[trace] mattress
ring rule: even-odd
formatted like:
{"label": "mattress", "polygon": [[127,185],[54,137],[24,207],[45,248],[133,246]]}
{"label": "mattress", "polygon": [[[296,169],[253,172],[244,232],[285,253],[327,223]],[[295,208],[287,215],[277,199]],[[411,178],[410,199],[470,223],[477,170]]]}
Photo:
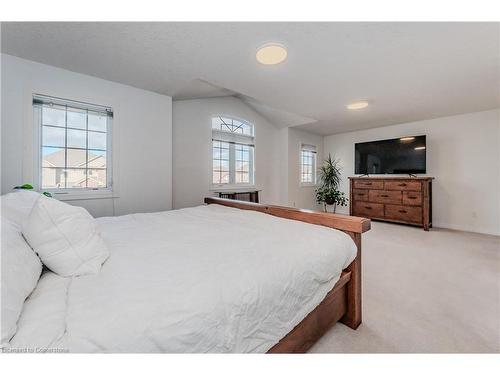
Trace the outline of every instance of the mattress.
{"label": "mattress", "polygon": [[10,343],[12,348],[44,348],[52,351],[85,352],[251,353],[265,353],[288,333],[320,303],[339,278],[342,270],[355,258],[356,248],[349,235],[334,229],[276,217],[258,212],[241,210],[217,205],[209,205],[164,212],[129,215],[97,219],[100,231],[110,250],[110,255],[99,274],[65,279],[50,272],[43,273],[36,289],[25,303],[16,334]]}

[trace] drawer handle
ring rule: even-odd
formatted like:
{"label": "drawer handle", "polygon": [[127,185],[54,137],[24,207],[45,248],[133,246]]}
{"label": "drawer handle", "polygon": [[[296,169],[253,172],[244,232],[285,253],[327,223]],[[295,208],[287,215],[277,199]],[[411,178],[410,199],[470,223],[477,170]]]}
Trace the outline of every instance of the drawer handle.
{"label": "drawer handle", "polygon": [[417,199],[417,197],[412,196],[408,196],[408,199]]}
{"label": "drawer handle", "polygon": [[400,213],[407,213],[407,211],[405,210],[399,210]]}
{"label": "drawer handle", "polygon": [[389,195],[383,194],[379,196],[385,198],[389,197]]}
{"label": "drawer handle", "polygon": [[405,183],[401,183],[397,186],[404,187],[408,185]]}
{"label": "drawer handle", "polygon": [[371,209],[373,208],[369,206],[365,206],[365,209]]}

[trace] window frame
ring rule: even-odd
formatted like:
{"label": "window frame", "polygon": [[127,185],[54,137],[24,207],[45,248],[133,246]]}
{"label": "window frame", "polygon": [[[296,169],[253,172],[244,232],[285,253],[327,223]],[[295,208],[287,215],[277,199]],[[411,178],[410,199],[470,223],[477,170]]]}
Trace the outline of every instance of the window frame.
{"label": "window frame", "polygon": [[[317,186],[317,146],[313,145],[305,144],[300,144],[299,153],[299,185],[302,187],[313,187]],[[304,164],[303,163],[303,152],[310,152],[313,154],[312,175],[312,182],[305,182],[302,180]]]}
{"label": "window frame", "polygon": [[[225,190],[235,190],[255,187],[255,125],[247,120],[230,115],[215,114],[210,117],[210,132],[211,136],[210,151],[210,171],[209,182],[210,190],[220,191]],[[214,145],[214,141],[217,141],[227,143],[229,147],[229,183],[214,183],[213,178],[213,164],[214,160],[213,155]],[[236,182],[236,145],[249,146],[249,182],[239,183]],[[224,118],[234,120],[249,125],[252,130],[252,134],[243,134],[226,131],[213,128],[213,118]],[[238,142],[233,140],[228,139],[233,137],[236,138],[242,138],[251,141],[247,144]],[[228,134],[227,139],[217,138],[217,134]]]}
{"label": "window frame", "polygon": [[[34,178],[33,178],[36,191],[45,191],[51,193],[54,197],[63,200],[102,198],[114,198],[113,161],[113,109],[107,106],[94,104],[51,96],[36,94],[32,94],[32,112],[33,116],[32,120],[34,136]],[[55,105],[65,105],[70,108],[99,112],[105,109],[107,114],[106,131],[106,187],[88,188],[44,188],[42,185],[43,150],[42,127],[42,109],[44,104],[34,103],[35,99],[45,100],[48,102],[53,101]],[[64,128],[67,132],[67,121]],[[62,149],[68,149],[66,144]],[[88,145],[84,150],[88,152]]]}

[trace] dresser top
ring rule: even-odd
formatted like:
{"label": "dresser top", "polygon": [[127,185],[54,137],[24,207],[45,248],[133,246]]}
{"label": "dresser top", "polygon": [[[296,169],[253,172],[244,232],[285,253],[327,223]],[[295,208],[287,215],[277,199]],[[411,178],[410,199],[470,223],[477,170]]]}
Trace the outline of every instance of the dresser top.
{"label": "dresser top", "polygon": [[415,177],[405,176],[389,176],[383,175],[385,176],[378,176],[374,177],[368,176],[359,176],[361,177],[352,176],[347,178],[352,179],[359,179],[374,180],[378,179],[383,180],[430,180],[434,179],[434,177],[428,176],[419,176]]}

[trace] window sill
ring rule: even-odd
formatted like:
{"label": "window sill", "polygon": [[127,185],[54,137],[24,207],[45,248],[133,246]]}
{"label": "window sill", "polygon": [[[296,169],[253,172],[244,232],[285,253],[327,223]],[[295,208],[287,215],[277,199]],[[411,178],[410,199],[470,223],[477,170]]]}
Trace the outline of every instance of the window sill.
{"label": "window sill", "polygon": [[299,186],[302,188],[310,187],[314,188],[318,187],[318,184],[314,183],[299,183]]}
{"label": "window sill", "polygon": [[236,192],[242,191],[242,192],[251,190],[255,191],[257,190],[261,190],[260,188],[254,185],[230,185],[216,186],[212,185],[209,190],[209,191],[214,192],[223,192],[227,191]]}
{"label": "window sill", "polygon": [[117,194],[110,190],[95,190],[73,191],[66,191],[42,190],[49,192],[52,196],[52,197],[61,201],[87,200],[104,199],[111,199],[120,198]]}

